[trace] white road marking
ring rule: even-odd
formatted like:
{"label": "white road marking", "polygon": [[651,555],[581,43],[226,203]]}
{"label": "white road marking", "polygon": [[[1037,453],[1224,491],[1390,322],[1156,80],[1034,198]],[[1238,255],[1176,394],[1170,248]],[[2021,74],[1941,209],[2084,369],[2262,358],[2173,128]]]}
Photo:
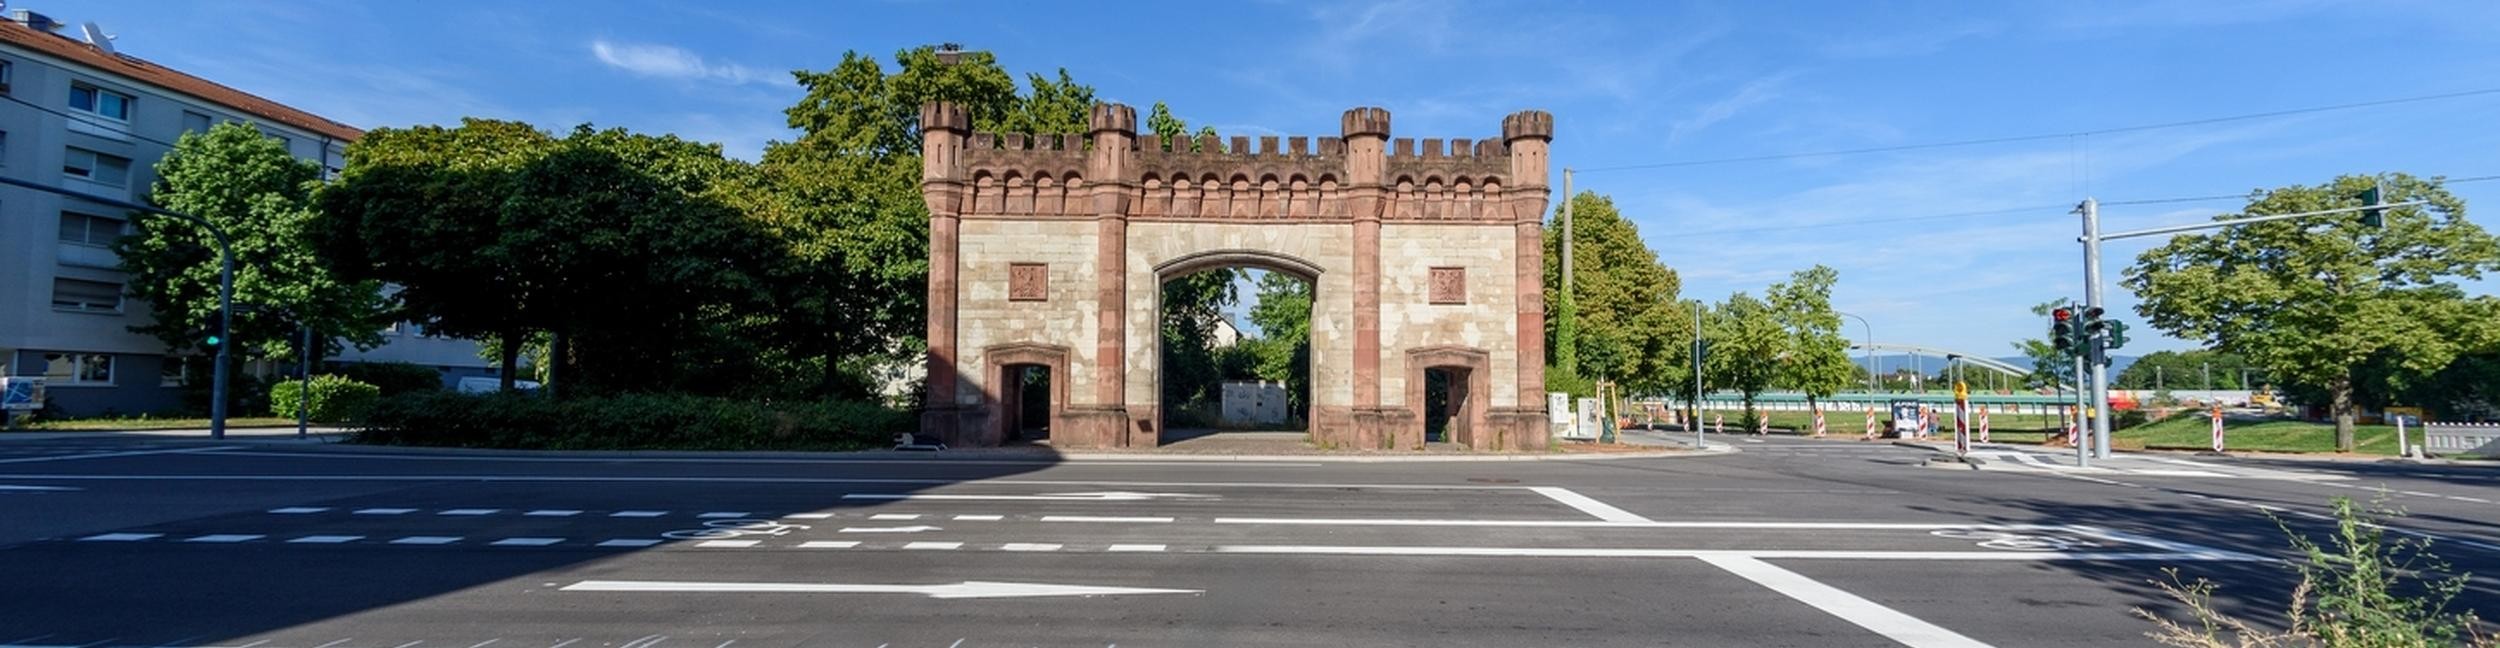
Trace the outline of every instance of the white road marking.
{"label": "white road marking", "polygon": [[703,547],[736,548],[754,547],[761,542],[758,540],[711,540],[698,543],[694,546]]}
{"label": "white road marking", "polygon": [[566,517],[578,515],[583,512],[579,510],[570,510],[551,509],[547,510],[534,510],[524,513],[525,516],[556,517]]}
{"label": "white road marking", "polygon": [[1690,521],[1609,522],[1585,520],[1510,520],[1343,518],[1236,518],[1218,517],[1211,521],[1217,524],[1384,526],[1469,526],[1504,527],[1608,528],[1638,529],[1653,528],[1704,529],[1936,530],[1941,529],[2056,530],[2068,528],[2062,525],[2000,525],[1957,522],[1916,523],[1868,522]]}
{"label": "white road marking", "polygon": [[353,511],[354,514],[369,515],[397,515],[410,513],[418,510],[411,508],[366,508]]}
{"label": "white road marking", "polygon": [[139,541],[153,539],[164,535],[160,533],[108,533],[80,538],[81,541]]}
{"label": "white road marking", "polygon": [[941,527],[922,525],[891,527],[847,527],[838,529],[836,533],[912,533],[943,530]]}
{"label": "white road marking", "polygon": [[448,509],[438,512],[437,515],[450,516],[476,516],[493,514],[501,510],[499,509],[487,508],[464,508],[460,509]]}
{"label": "white road marking", "polygon": [[1003,515],[988,514],[990,515],[956,515],[951,519],[959,521],[998,521],[1004,519]]}
{"label": "white road marking", "polygon": [[698,518],[744,518],[749,516],[750,512],[740,511],[718,511],[714,512],[707,512],[697,515]]}
{"label": "white road marking", "polygon": [[827,519],[833,517],[834,513],[795,513],[784,517],[792,519]]}
{"label": "white road marking", "polygon": [[1565,488],[1555,487],[1529,487],[1532,491],[1583,512],[1610,522],[1649,522],[1649,519],[1607,504]]}
{"label": "white road marking", "polygon": [[1109,552],[1164,552],[1168,547],[1163,544],[1112,544],[1105,550]]}
{"label": "white road marking", "polygon": [[408,536],[393,540],[389,544],[402,545],[440,545],[456,543],[462,539],[461,537],[445,536]]}
{"label": "white road marking", "polygon": [[331,648],[340,644],[342,644],[352,640],[352,638],[344,638],[342,639],[326,643],[313,647],[316,648]]}
{"label": "white road marking", "polygon": [[855,541],[805,541],[796,546],[800,549],[843,549],[857,547],[861,542]]}
{"label": "white road marking", "polygon": [[423,643],[423,641],[421,640],[404,643],[394,647],[395,648],[412,648],[412,647]]}
{"label": "white road marking", "polygon": [[94,453],[71,455],[46,456],[0,459],[0,464],[86,459],[106,458],[166,454],[202,453],[238,449],[245,446],[215,446],[215,447],[160,450],[128,451]]}
{"label": "white road marking", "polygon": [[870,520],[914,520],[923,517],[919,514],[877,514],[870,516]]}
{"label": "white road marking", "polygon": [[572,638],[556,643],[548,648],[562,648],[573,643],[580,641],[580,638]]}
{"label": "white road marking", "polygon": [[909,550],[952,550],[959,549],[965,543],[959,542],[923,541],[906,543],[903,548]]}
{"label": "white road marking", "polygon": [[1751,557],[1735,556],[1709,556],[1701,559],[1737,576],[1913,648],[1989,648],[1986,644],[1833,587]]}
{"label": "white road marking", "polygon": [[70,487],[42,486],[10,485],[0,484],[0,493],[17,492],[27,492],[31,493],[44,492],[65,492],[83,490],[78,488]]}
{"label": "white road marking", "polygon": [[2262,561],[2266,559],[2229,552],[2140,552],[1914,551],[1815,550],[1739,550],[1636,548],[1478,547],[1265,545],[1222,545],[1211,548],[1212,553],[1315,555],[1438,557],[1640,558],[1693,558],[1728,556],[1776,559],[1960,561],[2075,561],[2083,562],[2162,561],[2225,562]]}
{"label": "white road marking", "polygon": [[500,638],[494,638],[475,644],[467,648],[483,648],[483,647],[496,642],[500,640]]}
{"label": "white road marking", "polygon": [[360,535],[310,535],[286,541],[290,543],[315,544],[335,544],[351,542],[365,538]]}
{"label": "white road marking", "polygon": [[[0,474],[1,480],[141,481],[404,482],[555,483],[661,483],[949,485],[962,483],[961,479],[895,478],[669,476],[618,476],[467,474],[397,475],[393,474],[322,474],[300,475],[268,474]],[[1303,490],[1336,490],[1349,489],[1435,492],[1524,490],[1528,487],[1468,485],[1327,483],[1305,482],[1179,482],[1092,480],[986,480],[984,485],[1049,486],[1101,486],[1177,488],[1237,488]],[[1217,463],[1192,463],[1196,467],[1209,467]],[[1226,462],[1219,465],[1239,466],[1245,464]]]}
{"label": "white road marking", "polygon": [[877,594],[915,594],[944,599],[1055,596],[1090,596],[1152,594],[1199,594],[1202,590],[973,581],[933,585],[808,583],[624,581],[592,580],[580,582],[560,588],[565,591],[631,592],[820,593]]}
{"label": "white road marking", "polygon": [[273,514],[305,514],[318,513],[330,510],[329,507],[286,507],[268,510],[267,512]]}
{"label": "white road marking", "polygon": [[496,546],[545,546],[557,544],[562,542],[563,538],[531,537],[515,537],[496,541],[489,544]]}
{"label": "white road marking", "polygon": [[2418,491],[2405,490],[2407,491],[2397,491],[2403,494],[2413,496],[2431,498],[2436,498],[2441,496],[2437,494]]}
{"label": "white road marking", "polygon": [[256,534],[212,534],[188,538],[183,542],[216,543],[233,543],[244,542],[264,538],[266,535]]}
{"label": "white road marking", "polygon": [[630,510],[628,511],[618,511],[610,514],[609,517],[632,518],[644,518],[659,517],[665,515],[667,511]]}
{"label": "white road marking", "polygon": [[1017,552],[1047,552],[1060,550],[1064,545],[1056,543],[1007,543],[1000,548],[1004,551]]}
{"label": "white road marking", "polygon": [[1091,516],[1069,515],[1046,515],[1039,519],[1044,522],[1080,522],[1103,523],[1169,523],[1175,520],[1171,517],[1141,516]]}
{"label": "white road marking", "polygon": [[662,540],[652,539],[611,539],[596,544],[595,546],[606,547],[647,547],[661,544]]}

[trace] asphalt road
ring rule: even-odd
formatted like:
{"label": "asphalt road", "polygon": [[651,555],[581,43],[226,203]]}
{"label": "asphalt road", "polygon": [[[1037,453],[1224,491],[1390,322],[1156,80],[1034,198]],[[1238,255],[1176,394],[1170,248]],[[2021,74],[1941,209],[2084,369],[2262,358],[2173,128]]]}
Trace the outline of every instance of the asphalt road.
{"label": "asphalt road", "polygon": [[[2169,458],[2161,469],[2072,471],[2001,459],[1988,471],[1916,467],[1927,451],[1878,443],[1735,437],[1736,454],[1659,459],[1410,463],[1040,459],[922,455],[552,455],[122,439],[0,440],[0,648],[151,646],[286,648],[722,648],[728,646],[2089,646],[2149,644],[2137,606],[2175,615],[2153,586],[2165,568],[2221,582],[2220,602],[2241,615],[2276,617],[2292,582],[2278,520],[2314,533],[2330,497],[2380,494],[2412,513],[2392,526],[2427,539],[2460,570],[2500,574],[2500,467]],[[2500,615],[2500,589],[2479,578],[2458,604]]]}

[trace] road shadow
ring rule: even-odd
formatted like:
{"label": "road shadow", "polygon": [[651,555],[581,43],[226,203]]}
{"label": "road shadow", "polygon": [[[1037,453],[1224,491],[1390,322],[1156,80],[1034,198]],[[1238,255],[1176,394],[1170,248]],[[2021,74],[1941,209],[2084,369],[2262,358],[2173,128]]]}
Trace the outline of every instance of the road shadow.
{"label": "road shadow", "polygon": [[[286,508],[324,510],[286,515],[260,505],[107,531],[162,536],[133,542],[83,540],[95,531],[0,547],[0,620],[0,641],[15,644],[214,645],[386,609],[380,623],[444,634],[510,623],[491,607],[500,594],[524,594],[583,579],[636,554],[707,540],[663,538],[665,531],[708,528],[704,522],[739,519],[859,524],[869,509],[921,491],[1033,473],[1063,463],[1060,455],[1043,446],[968,451],[835,453],[544,453],[334,446],[157,455],[116,463],[87,461],[46,467],[48,473],[80,472],[119,478],[66,482],[143,499],[193,490],[286,501]],[[543,625],[546,614],[597,601],[584,598],[533,608],[533,626],[580,635],[599,622],[585,615],[581,632]],[[433,545],[414,526],[438,524],[457,540]],[[198,540],[215,534],[261,534],[234,543]],[[406,507],[407,514],[359,515],[375,507]],[[635,538],[660,540],[647,546],[624,546],[603,541]],[[684,619],[648,619],[656,623],[703,623],[699,613]],[[359,536],[351,541],[305,540],[325,534]],[[530,538],[559,538],[545,547],[525,544]],[[461,511],[490,509],[495,513],[460,518]],[[795,581],[826,575],[791,574]]]}

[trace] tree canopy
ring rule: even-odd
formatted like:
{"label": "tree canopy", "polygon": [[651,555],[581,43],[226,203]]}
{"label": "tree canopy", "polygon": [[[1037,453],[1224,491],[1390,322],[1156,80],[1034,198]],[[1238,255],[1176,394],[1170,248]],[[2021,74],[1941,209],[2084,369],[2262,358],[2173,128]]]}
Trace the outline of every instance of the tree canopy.
{"label": "tree canopy", "polygon": [[[337,351],[340,341],[364,347],[380,344],[379,331],[389,323],[377,283],[333,273],[306,236],[316,217],[313,196],[321,181],[321,167],[288,154],[285,146],[249,124],[226,123],[182,136],[158,163],[150,201],[166,209],[197,216],[216,225],[231,239],[235,257],[234,314],[229,344],[245,357],[296,358],[302,327],[311,327],[324,339],[321,356]],[[213,239],[194,224],[168,218],[140,216],[133,234],[116,242],[122,269],[130,274],[125,292],[152,305],[153,323],[132,329],[158,337],[170,348],[207,350],[201,332],[211,327],[218,306],[220,265]]]}
{"label": "tree canopy", "polygon": [[1795,272],[1790,281],[1772,285],[1767,293],[1773,317],[1791,338],[1779,363],[1778,386],[1802,391],[1811,399],[1827,398],[1844,388],[1861,383],[1863,372],[1849,357],[1850,342],[1841,332],[1841,316],[1833,309],[1830,298],[1839,273],[1829,267],[1817,265],[1812,268]]}
{"label": "tree canopy", "polygon": [[2336,420],[2338,446],[2352,449],[2357,368],[2376,359],[2390,367],[2387,379],[2401,381],[2434,375],[2461,354],[2500,345],[2500,300],[2488,295],[2469,296],[2456,282],[2500,268],[2500,241],[2465,218],[2464,204],[2434,180],[2390,173],[2383,176],[2346,176],[2315,186],[2297,185],[2252,193],[2245,215],[2297,213],[2360,206],[2363,191],[2383,184],[2386,203],[2428,200],[2428,205],[2386,210],[2383,227],[2369,227],[2358,214],[2331,215],[2230,227],[2207,234],[2182,235],[2143,254],[2125,272],[2124,285],[2143,298],[2136,311],[2158,329],[2219,351],[2241,355],[2273,377],[2322,390]]}
{"label": "tree canopy", "polygon": [[1561,270],[1562,229],[1558,221],[1545,229],[1545,286],[1547,303],[1554,306],[1547,317],[1548,361],[1559,375],[1548,377],[1559,389],[1567,386],[1577,377],[1615,380],[1634,393],[1662,394],[1675,392],[1689,383],[1689,349],[1692,334],[1688,304],[1679,301],[1680,279],[1643,240],[1636,226],[1623,217],[1610,198],[1590,191],[1572,195],[1575,291],[1565,292]]}

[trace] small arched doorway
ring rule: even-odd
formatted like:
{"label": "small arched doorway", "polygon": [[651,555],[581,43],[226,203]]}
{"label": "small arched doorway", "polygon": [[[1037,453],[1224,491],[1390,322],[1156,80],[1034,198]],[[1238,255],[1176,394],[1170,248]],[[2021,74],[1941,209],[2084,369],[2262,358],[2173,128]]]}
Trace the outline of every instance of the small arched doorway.
{"label": "small arched doorway", "polygon": [[987,366],[984,377],[985,395],[998,406],[992,410],[997,413],[984,431],[987,445],[1046,440],[1053,431],[1062,429],[1061,423],[1068,401],[1068,351],[1066,347],[1033,343],[1015,343],[986,348],[983,354]]}
{"label": "small arched doorway", "polygon": [[1458,346],[1434,346],[1409,350],[1406,355],[1407,401],[1416,411],[1415,423],[1399,433],[1392,443],[1397,448],[1418,448],[1428,441],[1444,441],[1475,449],[1493,449],[1510,447],[1505,440],[1488,433],[1489,396],[1492,392],[1491,354],[1481,349]]}

